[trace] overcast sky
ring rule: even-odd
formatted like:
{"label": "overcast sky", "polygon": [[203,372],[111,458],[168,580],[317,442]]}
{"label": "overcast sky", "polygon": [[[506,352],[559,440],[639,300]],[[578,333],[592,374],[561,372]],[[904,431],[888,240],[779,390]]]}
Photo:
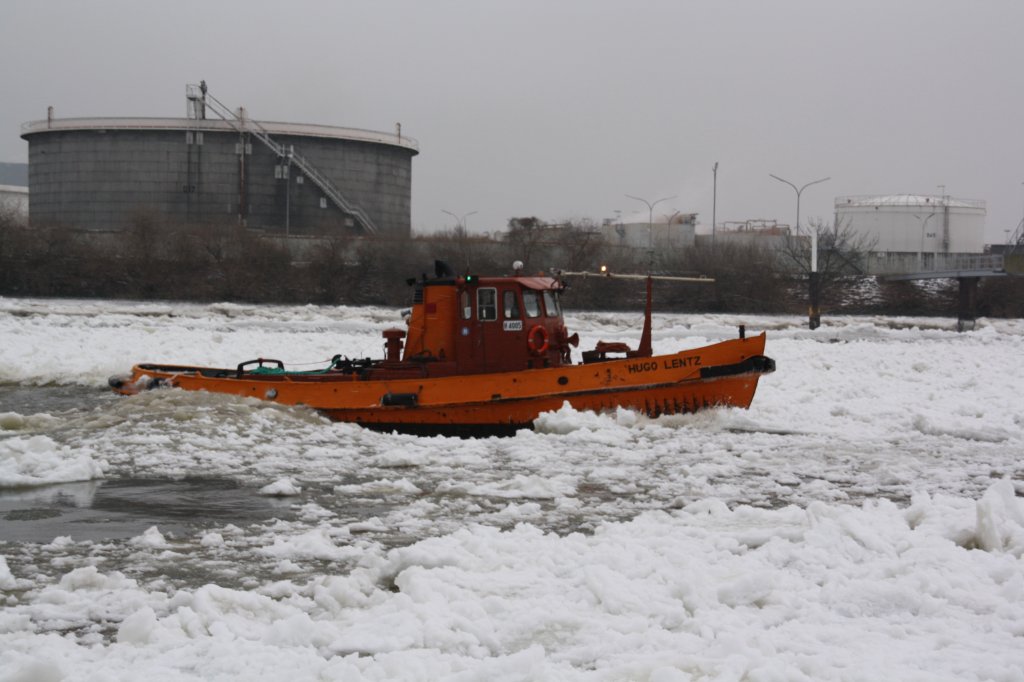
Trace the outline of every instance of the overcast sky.
{"label": "overcast sky", "polygon": [[718,161],[718,222],[766,218],[793,223],[796,193],[768,176],[772,172],[799,185],[829,175],[832,180],[804,191],[801,216],[831,219],[836,195],[941,192],[988,201],[987,240],[1003,241],[1024,215],[1024,6],[1022,0],[793,0],[621,1],[601,0],[274,2],[243,0],[152,2],[138,1],[4,0],[0,8],[0,161],[27,161],[27,143],[18,137],[21,123],[44,118],[50,104],[59,116],[185,116],[184,84],[206,79],[212,93],[230,107],[245,106],[256,119],[347,126],[392,131],[396,122],[421,145],[413,164],[413,228],[420,233],[453,226],[451,213],[467,214],[471,231],[500,231],[510,216],[534,215],[549,220],[647,215],[647,208],[624,194],[654,199],[677,196],[656,206],[655,213],[698,212],[702,223],[711,223],[713,164]]}

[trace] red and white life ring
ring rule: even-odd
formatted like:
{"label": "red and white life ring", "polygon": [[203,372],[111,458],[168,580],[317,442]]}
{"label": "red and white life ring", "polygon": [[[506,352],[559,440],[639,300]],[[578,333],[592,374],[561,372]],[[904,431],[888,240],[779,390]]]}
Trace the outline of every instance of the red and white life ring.
{"label": "red and white life ring", "polygon": [[544,326],[538,324],[531,328],[528,334],[527,341],[529,349],[533,354],[539,356],[545,354],[549,347],[549,338],[547,330]]}

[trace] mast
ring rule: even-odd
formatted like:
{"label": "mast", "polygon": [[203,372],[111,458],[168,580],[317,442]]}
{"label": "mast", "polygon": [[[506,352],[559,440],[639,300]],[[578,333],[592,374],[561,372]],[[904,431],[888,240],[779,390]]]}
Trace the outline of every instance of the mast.
{"label": "mast", "polygon": [[607,270],[606,266],[602,266],[600,274],[587,271],[556,271],[559,277],[569,276],[596,277],[602,277],[614,279],[642,279],[646,281],[646,297],[643,329],[638,349],[631,355],[635,357],[649,357],[653,356],[652,341],[652,312],[653,280],[698,283],[714,283],[715,279],[706,277],[689,277],[658,275],[620,274],[614,274]]}
{"label": "mast", "polygon": [[646,298],[644,324],[640,342],[636,354],[639,357],[649,357],[653,355],[652,346],[652,295],[653,281],[652,276],[648,275],[646,279]]}

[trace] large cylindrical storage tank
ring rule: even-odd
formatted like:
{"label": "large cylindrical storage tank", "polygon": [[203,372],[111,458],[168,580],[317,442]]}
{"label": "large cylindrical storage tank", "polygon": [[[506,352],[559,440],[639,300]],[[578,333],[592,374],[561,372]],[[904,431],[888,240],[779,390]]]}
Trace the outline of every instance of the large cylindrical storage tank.
{"label": "large cylindrical storage tank", "polygon": [[[330,126],[263,122],[259,124],[202,119],[94,118],[90,119],[52,119],[24,124],[21,136],[29,142],[30,222],[35,225],[62,225],[84,230],[121,231],[145,216],[170,225],[227,223],[280,234],[376,234],[408,237],[411,227],[411,160],[418,152],[417,142],[401,135]],[[314,172],[303,172],[300,159]],[[262,139],[268,135],[276,150]]]}
{"label": "large cylindrical storage tank", "polygon": [[871,251],[895,253],[980,253],[984,251],[984,233],[986,208],[985,201],[953,198],[946,196],[912,195],[879,195],[839,197],[835,200],[836,223],[849,226],[859,236],[863,236],[876,241]]}

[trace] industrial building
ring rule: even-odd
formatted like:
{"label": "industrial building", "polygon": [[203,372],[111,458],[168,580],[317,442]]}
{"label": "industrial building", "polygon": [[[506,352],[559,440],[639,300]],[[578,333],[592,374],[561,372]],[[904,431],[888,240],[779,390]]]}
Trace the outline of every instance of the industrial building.
{"label": "industrial building", "polygon": [[274,234],[301,235],[335,234],[409,236],[411,228],[411,160],[418,152],[417,141],[402,135],[400,126],[392,133],[319,125],[254,121],[241,109],[230,109],[211,96],[204,84],[186,88],[187,118],[55,118],[51,107],[46,119],[23,124],[22,136],[29,144],[30,221],[34,225],[62,225],[90,231],[123,231],[143,217],[168,225],[237,224]]}
{"label": "industrial building", "polygon": [[641,249],[678,249],[691,247],[695,244],[696,213],[678,213],[673,216],[650,222],[624,223],[608,219],[604,220],[600,229],[603,240],[609,245]]}
{"label": "industrial building", "polygon": [[792,231],[789,225],[780,223],[772,219],[752,219],[744,221],[727,221],[723,223],[711,234],[699,235],[697,241],[702,244],[725,244],[758,247],[756,248],[778,250],[784,247],[792,237]]}

